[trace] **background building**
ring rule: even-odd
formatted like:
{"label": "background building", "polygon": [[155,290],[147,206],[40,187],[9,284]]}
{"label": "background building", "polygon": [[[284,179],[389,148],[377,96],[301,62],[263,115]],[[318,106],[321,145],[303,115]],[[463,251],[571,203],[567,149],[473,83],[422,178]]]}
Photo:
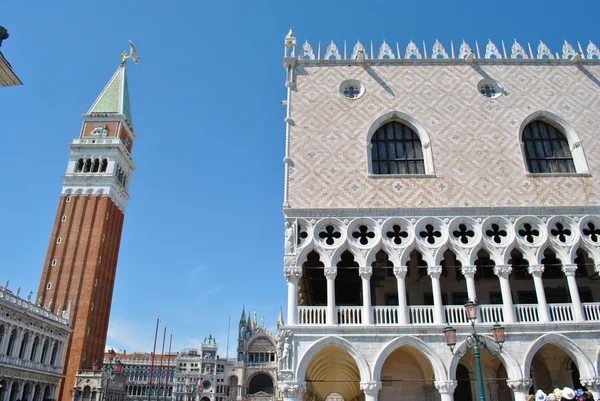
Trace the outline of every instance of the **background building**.
{"label": "background building", "polygon": [[[600,398],[599,349],[600,309],[600,187],[596,176],[599,170],[600,52],[591,41],[586,50],[565,43],[559,55],[541,42],[537,46],[488,42],[486,46],[435,42],[431,48],[410,42],[402,53],[399,44],[336,46],[333,42],[315,51],[307,41],[298,50],[293,32],[284,39],[287,98],[284,206],[286,221],[284,271],[288,288],[287,325],[280,330],[279,387],[286,399],[324,400],[330,397],[352,400],[474,400],[477,396],[473,353],[453,356],[441,333],[447,323],[458,329],[458,352],[466,349],[465,337],[471,331],[463,307],[466,300],[479,300],[478,330],[487,334],[496,321],[506,326],[507,340],[500,356],[482,355],[484,390],[489,400],[523,399],[532,390],[585,386]],[[490,337],[489,347],[499,350]]]}
{"label": "background building", "polygon": [[70,325],[74,328],[65,351],[65,377],[58,395],[62,401],[69,401],[72,397],[71,392],[75,387],[75,377],[79,370],[91,370],[93,362],[103,360],[122,230],[131,176],[135,168],[131,154],[135,134],[133,130],[125,61],[123,61],[89,110],[84,116],[80,136],[73,141],[58,208],[37,295],[38,303],[50,311],[58,314],[67,308],[71,313]]}
{"label": "background building", "polygon": [[[22,85],[22,83],[16,75],[12,69],[13,68],[0,50],[0,87]],[[8,31],[2,26],[0,26],[0,47],[2,46],[2,42],[9,37]]]}
{"label": "background building", "polygon": [[15,293],[9,290],[7,282],[0,290],[0,401],[42,401],[56,398],[59,381],[63,378],[62,369],[63,355],[68,335],[72,331],[68,324],[69,318],[69,311],[65,311],[60,315],[54,314],[31,301],[32,292],[27,294],[27,299],[19,298],[20,286]]}

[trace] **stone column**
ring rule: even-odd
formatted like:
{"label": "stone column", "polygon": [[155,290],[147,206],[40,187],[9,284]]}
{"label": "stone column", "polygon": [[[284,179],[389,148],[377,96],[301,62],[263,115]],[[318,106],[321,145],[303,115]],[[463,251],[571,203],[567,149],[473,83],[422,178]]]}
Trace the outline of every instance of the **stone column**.
{"label": "stone column", "polygon": [[287,315],[287,324],[292,326],[297,324],[298,310],[298,283],[300,278],[302,274],[302,267],[286,267],[284,270],[284,275],[286,279],[288,292]]}
{"label": "stone column", "polygon": [[468,299],[475,302],[477,300],[475,284],[474,276],[477,270],[477,266],[462,266],[461,271],[466,280],[467,291]]}
{"label": "stone column", "polygon": [[3,400],[0,400],[1,401],[8,401],[10,396],[10,394],[12,387],[13,380],[9,379],[7,379],[6,382],[6,388],[5,388]]}
{"label": "stone column", "polygon": [[593,399],[596,400],[600,399],[600,376],[598,376],[594,377],[580,378],[580,382],[583,386],[587,387],[588,390],[592,392],[593,396]]}
{"label": "stone column", "polygon": [[565,275],[567,282],[572,304],[573,314],[574,320],[578,322],[582,322],[585,320],[576,280],[575,276],[577,265],[573,264],[567,264],[562,266],[562,270]]}
{"label": "stone column", "polygon": [[362,321],[363,325],[372,325],[373,323],[371,307],[371,301],[370,280],[372,273],[372,267],[359,267],[359,274],[361,278],[362,284],[363,304],[362,317]]}
{"label": "stone column", "polygon": [[373,381],[374,382],[361,382],[360,385],[360,389],[364,392],[365,396],[365,401],[377,401],[378,399],[378,393],[381,387],[381,382],[377,382]]}
{"label": "stone column", "polygon": [[[4,327],[5,333],[4,332],[4,337],[0,343],[0,355],[5,355],[6,353],[7,344],[8,344],[10,336],[12,329],[12,325],[9,323],[5,323]],[[0,401],[4,401],[2,400],[0,400]]]}
{"label": "stone column", "polygon": [[409,317],[407,304],[405,279],[407,272],[407,266],[402,266],[398,267],[394,267],[393,272],[396,277],[397,281],[398,295],[398,323],[402,325],[409,324]]}
{"label": "stone column", "polygon": [[455,389],[457,385],[457,381],[454,380],[440,381],[437,380],[433,383],[440,393],[441,401],[453,401],[453,394]]}
{"label": "stone column", "polygon": [[538,300],[538,310],[539,314],[540,322],[550,322],[549,312],[544,289],[543,282],[541,277],[544,270],[544,265],[532,265],[528,267],[528,271],[533,277],[537,300]]}
{"label": "stone column", "polygon": [[494,381],[493,381],[488,384],[488,388],[490,401],[499,401],[498,398],[498,384]]}
{"label": "stone column", "polygon": [[498,277],[500,285],[503,303],[503,309],[504,323],[511,323],[515,322],[515,316],[511,290],[510,287],[509,276],[512,271],[512,267],[509,265],[498,265],[494,267],[494,272]]}
{"label": "stone column", "polygon": [[326,278],[327,284],[327,301],[326,320],[328,325],[337,325],[337,317],[335,299],[335,280],[337,273],[337,269],[330,267],[324,269],[324,273]]}
{"label": "stone column", "polygon": [[509,388],[513,391],[514,395],[514,401],[526,401],[526,397],[529,393],[529,388],[532,386],[533,382],[531,379],[528,378],[524,379],[509,379],[506,381]]}
{"label": "stone column", "polygon": [[428,274],[431,279],[433,300],[434,302],[434,318],[435,324],[444,324],[444,311],[442,301],[441,293],[441,289],[439,280],[442,270],[442,266],[430,266],[427,270]]}
{"label": "stone column", "polygon": [[283,401],[301,401],[303,395],[306,390],[306,386],[304,382],[278,382],[278,388],[280,392],[283,396]]}

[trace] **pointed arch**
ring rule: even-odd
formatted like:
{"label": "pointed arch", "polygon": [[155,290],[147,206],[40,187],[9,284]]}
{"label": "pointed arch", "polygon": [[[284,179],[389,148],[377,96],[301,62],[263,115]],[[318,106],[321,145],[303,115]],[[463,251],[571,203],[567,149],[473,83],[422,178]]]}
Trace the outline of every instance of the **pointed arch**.
{"label": "pointed arch", "polygon": [[424,167],[424,171],[425,175],[435,175],[431,142],[430,136],[421,124],[413,117],[400,111],[394,110],[382,115],[373,122],[369,128],[366,137],[367,161],[368,174],[374,174],[372,164],[373,163],[371,151],[373,137],[379,128],[390,122],[398,122],[410,128],[416,135],[420,141]]}
{"label": "pointed arch", "polygon": [[345,351],[353,358],[359,369],[361,382],[371,381],[371,371],[368,363],[363,354],[359,351],[346,339],[336,336],[327,336],[317,341],[300,356],[296,376],[296,380],[304,380],[307,369],[313,357],[321,350],[329,346],[335,346]]}
{"label": "pointed arch", "polygon": [[447,380],[447,376],[446,369],[442,360],[436,351],[435,351],[423,341],[415,337],[409,336],[401,336],[390,341],[383,347],[377,356],[372,375],[374,381],[381,381],[381,372],[386,359],[397,349],[403,346],[409,346],[421,352],[431,364],[434,374],[435,381],[443,381]]}
{"label": "pointed arch", "polygon": [[582,377],[591,377],[596,376],[594,366],[583,350],[572,340],[562,334],[554,333],[548,333],[542,335],[532,342],[525,353],[523,361],[523,373],[524,377],[530,377],[530,371],[533,358],[539,349],[546,344],[553,344],[567,353],[576,364]]}
{"label": "pointed arch", "polygon": [[369,250],[369,251],[366,257],[366,261],[365,266],[371,266],[376,260],[377,254],[382,251],[386,253],[390,262],[392,262],[394,266],[400,266],[400,260],[397,253],[392,249],[388,246],[383,243],[381,243]]}
{"label": "pointed arch", "polygon": [[[505,368],[510,379],[518,379],[530,376],[527,374],[523,376],[519,363],[513,354],[507,348],[503,348],[501,353],[497,356],[501,361]],[[452,355],[449,363],[448,376],[451,381],[455,377],[458,364],[462,356]],[[486,343],[488,347],[497,352],[499,351],[498,347],[494,341],[490,336],[485,335],[486,339]],[[466,350],[467,344],[466,340],[461,341],[463,342],[458,343],[455,349],[455,353],[458,354]]]}
{"label": "pointed arch", "polygon": [[553,127],[563,134],[568,143],[568,147],[575,167],[575,173],[585,174],[589,174],[589,169],[583,148],[581,140],[579,136],[569,122],[549,111],[545,110],[539,110],[532,113],[525,118],[519,127],[518,138],[521,145],[522,156],[526,171],[530,173],[527,163],[526,151],[525,149],[523,135],[526,127],[533,122],[537,121],[541,121]]}

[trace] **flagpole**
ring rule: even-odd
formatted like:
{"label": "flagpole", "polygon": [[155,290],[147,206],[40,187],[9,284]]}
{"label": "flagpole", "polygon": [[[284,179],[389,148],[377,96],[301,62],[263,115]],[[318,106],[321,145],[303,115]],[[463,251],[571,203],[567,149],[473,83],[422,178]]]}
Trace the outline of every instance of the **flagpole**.
{"label": "flagpole", "polygon": [[166,341],[167,322],[165,322],[162,345],[161,355],[160,362],[158,380],[158,394],[157,399],[160,400],[160,389],[161,385],[160,384],[161,382],[162,368],[164,353],[165,339]]}
{"label": "flagpole", "polygon": [[154,341],[153,352],[151,356],[151,367],[150,372],[149,383],[148,400],[150,401],[151,397],[152,386],[153,376],[154,360],[156,348],[156,343],[157,339],[158,329],[160,318],[160,313],[158,313],[157,318],[155,334]]}
{"label": "flagpole", "polygon": [[[168,381],[169,375],[170,361],[171,347],[172,343],[173,329],[170,335],[169,349],[167,357],[167,368],[165,382],[165,390],[168,394]],[[165,397],[166,399],[166,394]]]}

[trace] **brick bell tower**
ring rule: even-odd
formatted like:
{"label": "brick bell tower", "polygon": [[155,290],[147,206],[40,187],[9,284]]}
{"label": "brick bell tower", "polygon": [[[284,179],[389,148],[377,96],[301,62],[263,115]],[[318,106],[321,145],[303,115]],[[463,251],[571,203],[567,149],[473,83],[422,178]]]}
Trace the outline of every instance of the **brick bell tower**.
{"label": "brick bell tower", "polygon": [[133,143],[136,137],[132,124],[126,69],[126,57],[87,113],[83,117],[83,124],[79,137],[73,140],[61,195],[37,296],[37,303],[45,308],[68,318],[73,329],[65,349],[64,375],[57,399],[68,401],[72,399],[70,390],[74,387],[76,374],[79,369],[91,369],[95,360],[102,362],[107,333],[122,230],[131,176],[135,168],[131,155]]}

